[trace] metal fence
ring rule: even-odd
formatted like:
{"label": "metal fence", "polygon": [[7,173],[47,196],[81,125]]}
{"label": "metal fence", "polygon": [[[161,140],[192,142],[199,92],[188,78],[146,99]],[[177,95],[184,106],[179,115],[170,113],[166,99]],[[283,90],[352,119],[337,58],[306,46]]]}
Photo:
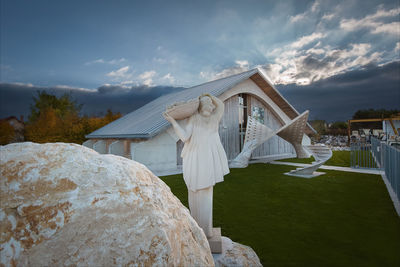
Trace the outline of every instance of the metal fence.
{"label": "metal fence", "polygon": [[399,200],[400,200],[400,150],[399,150],[392,146],[390,146],[384,143],[381,143],[382,149],[383,158],[383,162],[385,173],[385,174],[395,193]]}
{"label": "metal fence", "polygon": [[353,168],[361,168],[374,169],[379,168],[376,160],[373,153],[372,152],[372,145],[371,143],[361,142],[352,142],[350,145],[350,166]]}
{"label": "metal fence", "polygon": [[376,163],[378,167],[382,169],[384,161],[383,160],[383,155],[382,151],[381,142],[380,140],[374,137],[372,137],[371,140],[371,148],[372,154]]}
{"label": "metal fence", "polygon": [[371,138],[372,152],[373,156],[376,160],[378,166],[385,171],[385,174],[393,190],[396,194],[397,197],[400,201],[400,150],[394,146],[390,146],[384,142],[382,142],[375,138]]}

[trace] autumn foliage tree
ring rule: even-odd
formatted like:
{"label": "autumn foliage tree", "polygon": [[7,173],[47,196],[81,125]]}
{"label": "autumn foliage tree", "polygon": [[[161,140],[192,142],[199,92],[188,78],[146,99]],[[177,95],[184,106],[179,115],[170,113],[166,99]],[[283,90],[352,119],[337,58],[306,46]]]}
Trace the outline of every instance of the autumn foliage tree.
{"label": "autumn foliage tree", "polygon": [[79,116],[80,106],[72,100],[70,96],[66,94],[60,97],[54,96],[43,91],[38,93],[37,97],[34,97],[34,103],[31,107],[31,113],[28,119],[28,123],[26,127],[25,136],[27,140],[40,143],[51,142],[72,142],[76,141],[71,135],[71,126],[79,123]]}
{"label": "autumn foliage tree", "polygon": [[0,123],[0,145],[4,145],[9,143],[13,140],[15,135],[14,128],[5,120],[1,120]]}
{"label": "autumn foliage tree", "polygon": [[60,97],[48,94],[43,91],[38,93],[38,96],[34,98],[34,103],[31,107],[31,114],[29,117],[28,125],[26,126],[25,135],[26,140],[40,143],[51,142],[69,142],[81,144],[86,140],[84,136],[122,116],[120,113],[113,114],[109,109],[104,117],[87,117],[89,116],[80,117],[79,114],[81,107],[70,96],[66,94]]}
{"label": "autumn foliage tree", "polygon": [[29,122],[34,122],[38,120],[43,113],[49,110],[53,110],[56,116],[62,119],[66,118],[65,117],[73,115],[78,116],[82,106],[77,103],[72,99],[70,95],[66,94],[60,97],[46,93],[45,91],[38,91],[38,95],[33,98],[34,104],[30,106],[31,112],[29,118]]}

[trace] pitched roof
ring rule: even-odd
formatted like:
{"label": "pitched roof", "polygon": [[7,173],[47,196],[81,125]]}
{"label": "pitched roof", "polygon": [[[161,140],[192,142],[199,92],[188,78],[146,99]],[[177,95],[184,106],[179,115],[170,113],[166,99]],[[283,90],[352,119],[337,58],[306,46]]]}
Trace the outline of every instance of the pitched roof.
{"label": "pitched roof", "polygon": [[[195,98],[204,93],[208,93],[217,96],[228,90],[246,79],[250,78],[260,86],[266,87],[267,84],[272,89],[270,93],[273,93],[276,100],[281,102],[285,109],[291,113],[289,114],[284,110],[292,120],[299,114],[283,97],[276,89],[272,87],[272,83],[268,79],[259,69],[253,69],[248,71],[220,79],[208,82],[186,89],[182,91],[165,95],[158,98],[152,101],[138,109],[124,116],[93,132],[86,136],[88,138],[151,138],[169,127],[170,123],[163,118],[162,114],[168,106],[178,102],[186,101]],[[263,78],[259,80],[259,74]]]}

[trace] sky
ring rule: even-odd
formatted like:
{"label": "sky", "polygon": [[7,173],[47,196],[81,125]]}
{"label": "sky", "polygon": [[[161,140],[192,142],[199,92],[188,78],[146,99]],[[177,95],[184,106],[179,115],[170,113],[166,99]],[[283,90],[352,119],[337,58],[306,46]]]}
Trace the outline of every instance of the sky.
{"label": "sky", "polygon": [[299,112],[310,109],[310,119],[324,119],[328,121],[347,120],[359,109],[374,108],[400,109],[400,1],[349,0],[343,1],[301,1],[297,0],[267,1],[256,0],[238,1],[120,1],[89,1],[0,0],[0,117],[28,115],[32,98],[39,89],[59,95],[67,92],[83,106],[82,112],[89,115],[100,115],[110,108],[125,114],[161,95],[257,67],[263,69],[277,88]]}

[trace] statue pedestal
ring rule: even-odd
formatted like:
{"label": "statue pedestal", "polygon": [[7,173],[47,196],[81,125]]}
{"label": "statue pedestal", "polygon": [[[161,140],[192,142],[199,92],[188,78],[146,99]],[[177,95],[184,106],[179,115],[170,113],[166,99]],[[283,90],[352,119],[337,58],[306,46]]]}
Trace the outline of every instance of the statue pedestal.
{"label": "statue pedestal", "polygon": [[212,254],[218,254],[222,253],[222,247],[221,232],[221,228],[213,228],[213,236],[210,238],[208,240]]}

